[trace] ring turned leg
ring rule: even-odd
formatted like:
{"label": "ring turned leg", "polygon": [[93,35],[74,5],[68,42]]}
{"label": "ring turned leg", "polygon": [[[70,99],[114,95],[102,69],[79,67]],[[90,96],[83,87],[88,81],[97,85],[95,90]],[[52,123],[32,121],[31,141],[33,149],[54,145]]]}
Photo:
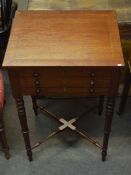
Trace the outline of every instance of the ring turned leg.
{"label": "ring turned leg", "polygon": [[1,145],[5,155],[6,159],[9,159],[10,158],[9,149],[7,142],[6,136],[5,135],[4,126],[3,122],[4,124],[3,120],[3,116],[1,111],[0,114],[0,137]]}
{"label": "ring turned leg", "polygon": [[36,97],[32,96],[32,99],[33,109],[36,116],[38,115],[38,112],[37,101]]}
{"label": "ring turned leg", "polygon": [[103,143],[102,156],[102,161],[105,161],[107,153],[108,143],[110,133],[111,129],[112,118],[113,116],[114,107],[115,99],[113,98],[108,98],[106,108],[105,120],[104,133]]}
{"label": "ring turned leg", "polygon": [[17,109],[20,122],[21,126],[24,139],[25,143],[25,146],[27,151],[27,155],[30,161],[32,161],[32,152],[30,142],[29,133],[28,128],[26,115],[25,110],[24,104],[23,97],[17,97],[16,100]]}

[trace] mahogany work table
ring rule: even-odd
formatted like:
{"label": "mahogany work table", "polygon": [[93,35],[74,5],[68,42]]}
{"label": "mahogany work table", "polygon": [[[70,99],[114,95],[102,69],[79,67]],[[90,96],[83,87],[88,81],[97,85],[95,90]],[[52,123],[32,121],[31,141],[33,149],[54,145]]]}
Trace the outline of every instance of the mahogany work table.
{"label": "mahogany work table", "polygon": [[[105,122],[103,143],[102,150],[102,159],[104,162],[107,152],[108,142],[111,126],[114,104],[118,89],[121,68],[125,65],[124,64],[117,23],[116,14],[114,11],[83,11],[17,11],[13,24],[9,42],[3,65],[4,68],[8,71],[13,95],[16,101],[17,108],[26,148],[30,162],[32,159],[32,149],[30,143],[28,128],[23,97],[23,95],[53,97],[87,97],[93,96],[97,97],[102,96],[107,96],[107,101],[105,117]],[[66,122],[69,126],[71,123]]]}

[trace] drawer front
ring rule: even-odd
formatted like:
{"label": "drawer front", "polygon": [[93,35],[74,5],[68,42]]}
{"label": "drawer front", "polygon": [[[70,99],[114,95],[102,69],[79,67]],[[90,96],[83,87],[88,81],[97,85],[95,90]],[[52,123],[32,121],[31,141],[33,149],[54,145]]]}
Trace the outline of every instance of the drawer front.
{"label": "drawer front", "polygon": [[57,97],[55,96],[70,97],[74,97],[91,96],[108,95],[108,93],[109,89],[107,88],[87,88],[89,89],[85,88],[36,88],[38,89],[32,88],[25,88],[23,87],[22,89],[23,95],[28,95],[45,96],[50,96]]}
{"label": "drawer front", "polygon": [[102,70],[82,68],[57,68],[44,68],[46,69],[32,70],[25,70],[24,72],[20,73],[20,83],[21,87],[29,88],[40,87],[58,88],[59,87],[67,88],[69,87],[87,88],[91,86],[96,87],[100,87],[105,88],[109,87],[111,78],[111,72],[105,69],[104,71],[102,68]]}
{"label": "drawer front", "polygon": [[94,77],[99,78],[97,77],[102,77],[102,79],[106,79],[110,78],[111,74],[111,72],[109,68],[79,68],[75,67],[77,68],[67,67],[69,68],[40,68],[32,69],[34,68],[30,69],[24,69],[24,71],[20,73],[20,77],[22,78],[29,77],[35,78],[33,77],[40,77],[42,76],[47,77],[45,76],[52,77],[57,77],[59,76],[64,77],[62,76],[71,77],[76,77],[74,76],[83,77]]}
{"label": "drawer front", "polygon": [[49,77],[44,77],[43,75],[43,77],[36,79],[32,79],[34,78],[27,77],[20,79],[21,87],[27,87],[27,88],[39,86],[42,87],[55,87],[53,88],[58,87],[84,87],[86,88],[90,86],[101,87],[109,87],[110,83],[110,79],[106,79],[102,80],[98,78],[99,79],[92,79],[88,77],[51,77],[53,78]]}
{"label": "drawer front", "polygon": [[41,69],[43,68],[37,70],[33,69],[25,70],[26,71],[20,73],[19,75],[20,80],[20,84],[22,91],[23,95],[50,96],[77,96],[75,97],[82,96],[91,96],[108,95],[109,87],[110,89],[111,79],[111,73],[112,72],[107,69],[83,68],[74,68],[68,67],[70,68],[47,68]]}

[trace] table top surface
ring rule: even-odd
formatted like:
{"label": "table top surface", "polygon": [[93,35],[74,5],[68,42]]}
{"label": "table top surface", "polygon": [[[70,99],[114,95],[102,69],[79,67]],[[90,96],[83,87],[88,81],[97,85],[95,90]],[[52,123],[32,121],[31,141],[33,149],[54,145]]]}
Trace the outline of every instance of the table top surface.
{"label": "table top surface", "polygon": [[10,68],[10,67],[37,66],[120,66],[124,65],[124,63],[120,41],[118,28],[117,24],[116,13],[113,11],[92,11],[83,10],[79,11],[21,11],[17,12],[13,24],[11,34],[6,53],[3,64],[3,67]]}

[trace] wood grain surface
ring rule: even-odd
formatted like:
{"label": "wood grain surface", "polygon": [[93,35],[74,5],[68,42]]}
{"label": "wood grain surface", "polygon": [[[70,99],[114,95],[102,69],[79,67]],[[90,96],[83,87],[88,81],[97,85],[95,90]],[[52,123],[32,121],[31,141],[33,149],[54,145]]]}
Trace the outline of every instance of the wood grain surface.
{"label": "wood grain surface", "polygon": [[72,11],[19,11],[17,12],[13,23],[12,30],[7,50],[3,64],[3,67],[7,67],[9,68],[13,67],[28,66],[120,66],[124,64],[117,23],[116,17],[116,13],[113,11],[96,11],[80,10]]}

